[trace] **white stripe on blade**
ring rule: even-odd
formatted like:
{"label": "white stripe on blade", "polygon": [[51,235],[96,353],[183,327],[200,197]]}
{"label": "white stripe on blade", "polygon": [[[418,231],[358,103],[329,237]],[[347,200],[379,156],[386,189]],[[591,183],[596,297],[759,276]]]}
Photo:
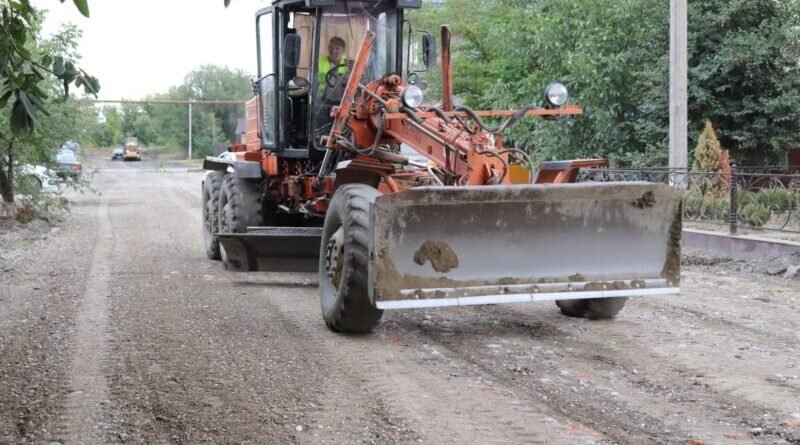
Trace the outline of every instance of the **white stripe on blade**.
{"label": "white stripe on blade", "polygon": [[432,299],[417,299],[378,301],[375,306],[379,309],[396,309],[425,308],[490,304],[561,300],[599,298],[624,297],[638,297],[675,294],[680,292],[680,287],[667,287],[663,288],[628,289],[620,290],[565,292],[515,294],[505,294],[454,298]]}

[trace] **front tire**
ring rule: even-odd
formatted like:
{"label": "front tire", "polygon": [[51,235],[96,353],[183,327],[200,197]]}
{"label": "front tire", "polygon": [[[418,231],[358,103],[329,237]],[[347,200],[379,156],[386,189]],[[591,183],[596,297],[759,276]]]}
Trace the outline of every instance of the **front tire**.
{"label": "front tire", "polygon": [[[219,233],[245,233],[248,226],[260,226],[262,222],[262,216],[260,182],[258,180],[238,178],[232,173],[226,175],[220,190],[218,209],[218,221]],[[230,267],[224,247],[220,246],[220,257],[226,269],[232,268],[237,270],[237,267]]]}
{"label": "front tire", "polygon": [[218,225],[220,233],[245,233],[248,226],[260,226],[262,222],[262,217],[260,184],[258,180],[238,178],[234,173],[225,175],[220,191],[218,206]]}
{"label": "front tire", "polygon": [[203,223],[203,235],[205,248],[208,258],[214,260],[221,260],[219,242],[215,234],[219,231],[219,222],[218,213],[220,190],[225,177],[225,172],[219,171],[211,171],[206,176],[202,187],[203,207],[202,211]]}
{"label": "front tire", "polygon": [[369,333],[381,318],[383,311],[376,308],[369,297],[368,282],[370,206],[381,193],[375,189],[363,184],[348,184],[341,187],[335,192],[325,218],[320,250],[319,279],[320,301],[323,318],[328,328],[336,332],[347,333]]}
{"label": "front tire", "polygon": [[628,298],[626,297],[616,297],[612,298],[602,298],[571,300],[557,300],[556,303],[563,314],[572,317],[578,317],[592,319],[607,319],[614,318],[623,308]]}

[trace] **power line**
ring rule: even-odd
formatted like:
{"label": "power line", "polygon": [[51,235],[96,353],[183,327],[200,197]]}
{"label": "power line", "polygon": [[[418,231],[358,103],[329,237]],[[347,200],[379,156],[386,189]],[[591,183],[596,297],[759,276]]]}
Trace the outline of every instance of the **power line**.
{"label": "power line", "polygon": [[232,104],[237,105],[243,105],[247,102],[243,100],[222,99],[218,100],[193,100],[195,99],[188,100],[156,99],[144,100],[122,99],[117,100],[103,99],[84,99],[88,102],[93,103],[109,103],[132,104],[175,104],[180,105],[197,104],[228,105]]}

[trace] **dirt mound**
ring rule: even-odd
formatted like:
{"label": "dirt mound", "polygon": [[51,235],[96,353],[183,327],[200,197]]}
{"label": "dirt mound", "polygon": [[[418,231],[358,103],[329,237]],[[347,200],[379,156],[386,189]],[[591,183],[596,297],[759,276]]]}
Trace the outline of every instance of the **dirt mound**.
{"label": "dirt mound", "polygon": [[783,277],[800,281],[800,254],[793,254],[759,258],[736,259],[698,250],[685,249],[682,256],[682,266],[695,266],[708,269],[722,269],[732,272],[739,272]]}

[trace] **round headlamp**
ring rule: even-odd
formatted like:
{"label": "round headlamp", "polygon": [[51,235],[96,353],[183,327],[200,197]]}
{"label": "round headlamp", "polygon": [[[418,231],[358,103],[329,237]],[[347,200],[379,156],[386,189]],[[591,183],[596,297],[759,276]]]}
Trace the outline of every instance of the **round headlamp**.
{"label": "round headlamp", "polygon": [[402,91],[401,95],[401,99],[403,103],[406,107],[412,108],[416,108],[422,105],[423,99],[423,94],[422,90],[418,87],[414,85],[409,85]]}
{"label": "round headlamp", "polygon": [[562,84],[557,82],[553,82],[547,87],[545,91],[545,95],[548,102],[553,106],[559,107],[563,105],[567,102],[568,98],[568,93],[567,88]]}

